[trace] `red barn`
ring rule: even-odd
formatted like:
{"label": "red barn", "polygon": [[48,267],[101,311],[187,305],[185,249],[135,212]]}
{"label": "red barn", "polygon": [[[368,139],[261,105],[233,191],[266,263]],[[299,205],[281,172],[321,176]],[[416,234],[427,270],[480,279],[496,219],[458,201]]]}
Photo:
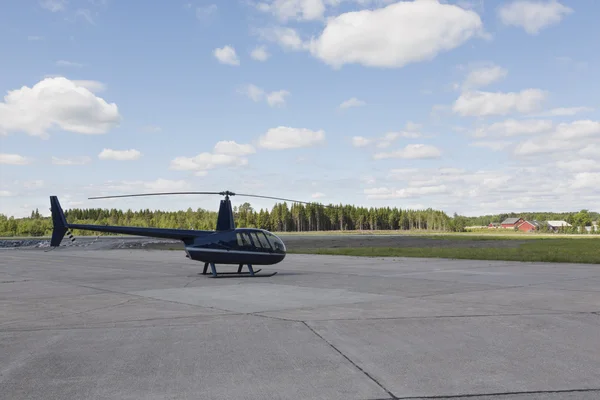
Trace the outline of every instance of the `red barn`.
{"label": "red barn", "polygon": [[524,232],[530,232],[534,231],[539,227],[539,223],[536,221],[524,221],[518,225],[517,229]]}
{"label": "red barn", "polygon": [[522,218],[518,217],[520,218],[508,218],[504,220],[501,224],[501,228],[513,229],[518,226],[522,223],[525,222]]}

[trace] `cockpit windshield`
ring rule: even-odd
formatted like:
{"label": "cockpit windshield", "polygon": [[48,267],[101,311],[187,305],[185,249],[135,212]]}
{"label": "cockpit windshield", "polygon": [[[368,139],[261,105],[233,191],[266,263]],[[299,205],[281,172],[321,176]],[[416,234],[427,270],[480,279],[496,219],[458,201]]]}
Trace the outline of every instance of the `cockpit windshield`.
{"label": "cockpit windshield", "polygon": [[282,240],[273,234],[267,231],[263,231],[266,236],[271,244],[272,247],[275,253],[284,253],[286,252],[286,248]]}

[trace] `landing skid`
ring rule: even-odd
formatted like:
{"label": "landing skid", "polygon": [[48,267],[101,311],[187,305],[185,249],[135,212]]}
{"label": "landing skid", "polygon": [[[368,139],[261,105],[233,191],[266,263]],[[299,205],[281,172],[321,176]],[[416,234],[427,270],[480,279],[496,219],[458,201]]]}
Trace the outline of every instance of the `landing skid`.
{"label": "landing skid", "polygon": [[211,273],[213,278],[233,278],[238,277],[242,278],[249,277],[269,277],[274,276],[278,272],[274,272],[269,274],[257,274],[263,269],[254,270],[251,264],[247,264],[248,268],[248,272],[242,271],[244,264],[239,264],[237,272],[225,272],[217,273],[215,263],[205,263],[202,275],[207,275],[207,271],[209,266],[211,267]]}

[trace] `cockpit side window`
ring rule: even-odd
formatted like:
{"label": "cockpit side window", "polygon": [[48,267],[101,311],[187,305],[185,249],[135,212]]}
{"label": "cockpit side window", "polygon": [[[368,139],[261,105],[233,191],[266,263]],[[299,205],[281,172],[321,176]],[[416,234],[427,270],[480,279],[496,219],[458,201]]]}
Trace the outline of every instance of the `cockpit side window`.
{"label": "cockpit side window", "polygon": [[271,250],[271,246],[269,243],[269,242],[263,232],[256,232],[256,236],[257,235],[259,240],[262,245],[262,247],[266,249]]}
{"label": "cockpit side window", "polygon": [[253,241],[255,246],[260,249],[260,248],[264,247],[263,245],[257,236],[256,232],[251,232],[250,235]]}
{"label": "cockpit side window", "polygon": [[251,242],[248,234],[244,232],[238,232],[237,235],[237,241],[239,248],[244,249],[253,249],[254,247]]}

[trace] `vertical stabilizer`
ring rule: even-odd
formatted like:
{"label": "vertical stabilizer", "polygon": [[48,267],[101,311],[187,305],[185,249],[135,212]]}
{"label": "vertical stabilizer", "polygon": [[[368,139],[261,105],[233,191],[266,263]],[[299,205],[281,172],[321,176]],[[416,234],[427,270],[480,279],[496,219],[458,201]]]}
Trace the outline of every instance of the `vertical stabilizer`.
{"label": "vertical stabilizer", "polygon": [[222,231],[231,230],[235,229],[235,225],[231,203],[227,196],[225,200],[221,200],[220,205],[216,227],[216,231]]}
{"label": "vertical stabilizer", "polygon": [[50,196],[51,210],[52,219],[53,223],[53,229],[52,236],[50,244],[51,247],[58,247],[65,235],[68,229],[68,225],[62,209],[58,200],[57,196]]}

